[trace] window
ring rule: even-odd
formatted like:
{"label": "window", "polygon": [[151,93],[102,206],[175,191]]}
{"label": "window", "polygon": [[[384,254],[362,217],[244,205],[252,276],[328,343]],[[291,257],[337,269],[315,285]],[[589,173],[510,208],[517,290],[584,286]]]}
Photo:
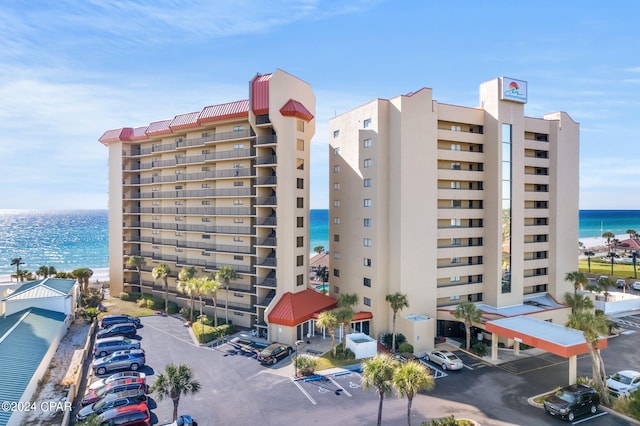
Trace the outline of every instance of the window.
{"label": "window", "polygon": [[363,127],[365,128],[369,128],[371,125],[371,120],[372,119],[368,118],[363,121]]}
{"label": "window", "polygon": [[455,276],[451,277],[451,282],[460,282],[461,280],[460,276]]}
{"label": "window", "polygon": [[456,162],[452,163],[451,164],[451,170],[461,170],[461,164]]}
{"label": "window", "polygon": [[333,270],[333,276],[338,277],[340,277],[340,270],[335,268]]}
{"label": "window", "polygon": [[338,138],[340,134],[340,130],[334,130],[333,133],[333,138]]}
{"label": "window", "polygon": [[[210,222],[210,218],[205,217],[200,219],[202,220],[200,221],[205,222]],[[182,220],[177,218],[176,218],[176,220]]]}
{"label": "window", "polygon": [[334,207],[340,207],[340,200],[334,200]]}
{"label": "window", "polygon": [[297,139],[296,144],[297,146],[297,150],[302,151],[304,151],[304,140],[302,139]]}
{"label": "window", "polygon": [[243,182],[239,181],[234,181],[234,184],[233,182],[234,187],[239,187],[243,186]]}
{"label": "window", "polygon": [[234,144],[234,150],[240,150],[245,148],[244,144]]}
{"label": "window", "polygon": [[296,282],[297,286],[300,286],[304,284],[304,278],[303,274],[298,274],[296,277]]}
{"label": "window", "polygon": [[297,197],[297,208],[304,208],[304,198],[302,197]]}
{"label": "window", "polygon": [[304,245],[304,238],[303,236],[299,236],[297,237],[296,238],[296,247],[303,247]]}
{"label": "window", "polygon": [[363,146],[364,148],[368,148],[372,147],[372,139],[368,138],[363,140]]}
{"label": "window", "polygon": [[244,313],[242,312],[234,311],[233,314],[237,316],[244,316]]}
{"label": "window", "polygon": [[333,237],[334,242],[340,242],[340,235],[338,234],[334,234]]}
{"label": "window", "polygon": [[456,246],[462,245],[461,244],[461,239],[459,238],[452,238],[451,241],[451,245]]}
{"label": "window", "polygon": [[174,204],[175,205],[180,206],[184,204],[185,203],[181,200],[177,200],[179,201],[175,201]]}
{"label": "window", "polygon": [[456,264],[461,263],[461,258],[459,257],[455,257],[451,258],[451,264]]}
{"label": "window", "polygon": [[204,183],[205,184],[201,184],[201,187],[205,189],[211,188],[210,184]]}
{"label": "window", "polygon": [[340,183],[334,183],[334,190],[339,190],[340,188]]}
{"label": "window", "polygon": [[451,227],[460,227],[461,225],[461,219],[451,219]]}
{"label": "window", "polygon": [[363,285],[366,287],[371,287],[371,280],[372,279],[364,277],[366,278],[363,278]]}
{"label": "window", "polygon": [[338,217],[334,217],[333,222],[335,224],[340,224],[340,218]]}
{"label": "window", "polygon": [[372,160],[370,159],[365,159],[363,164],[364,168],[368,168],[372,166]]}
{"label": "window", "polygon": [[297,262],[297,266],[303,266],[304,264],[304,255],[298,255],[296,259]]}
{"label": "window", "polygon": [[461,145],[459,144],[451,144],[451,150],[454,151],[461,151]]}
{"label": "window", "polygon": [[372,179],[370,178],[366,178],[368,179],[364,179],[364,187],[371,187],[372,185]]}
{"label": "window", "polygon": [[296,166],[298,170],[304,170],[304,160],[299,158],[297,159],[296,160]]}
{"label": "window", "polygon": [[364,207],[371,207],[372,205],[372,200],[370,199],[364,199]]}
{"label": "window", "polygon": [[206,172],[210,171],[210,167],[209,166],[205,166],[201,168],[201,171]]}
{"label": "window", "polygon": [[365,267],[371,267],[372,262],[371,259],[372,258],[364,258],[363,263]]}
{"label": "window", "polygon": [[340,166],[338,165],[334,165],[333,168],[333,173],[339,173],[340,171]]}
{"label": "window", "polygon": [[334,147],[334,156],[336,156],[340,154],[340,147],[336,147],[335,149]]}
{"label": "window", "polygon": [[450,299],[452,301],[460,300],[460,296],[458,295],[456,296],[451,296]]}
{"label": "window", "polygon": [[201,154],[206,155],[210,154],[210,150],[206,149],[204,150],[203,151],[202,149]]}
{"label": "window", "polygon": [[210,235],[206,234],[200,236],[202,237],[200,238],[205,239],[210,239]]}
{"label": "window", "polygon": [[340,253],[336,251],[334,251],[333,254],[333,258],[336,259],[340,259]]}
{"label": "window", "polygon": [[234,292],[233,295],[235,297],[242,298],[245,296],[241,293]]}
{"label": "window", "polygon": [[363,243],[365,247],[370,247],[372,246],[372,242],[371,239],[367,238],[364,238]]}
{"label": "window", "polygon": [[340,290],[341,289],[337,286],[334,286],[334,292],[335,294],[339,294]]}
{"label": "window", "polygon": [[452,181],[450,184],[451,189],[461,189],[461,182],[457,181]]}
{"label": "window", "polygon": [[297,178],[297,188],[300,189],[304,189],[304,179],[302,178]]}
{"label": "window", "polygon": [[366,227],[371,227],[372,225],[372,219],[370,218],[364,218],[363,222],[363,226]]}
{"label": "window", "polygon": [[201,253],[202,256],[210,256],[211,254],[209,252],[203,251]]}
{"label": "window", "polygon": [[243,200],[234,200],[233,204],[236,205],[242,205],[244,204]]}
{"label": "window", "polygon": [[462,204],[461,200],[451,200],[451,207],[454,208],[461,208]]}
{"label": "window", "polygon": [[243,223],[244,219],[243,221],[243,218],[234,218],[234,223]]}
{"label": "window", "polygon": [[233,127],[233,131],[240,131],[244,130],[244,126],[242,125],[238,125]]}
{"label": "window", "polygon": [[240,261],[244,260],[244,256],[234,255],[234,260],[236,260]]}
{"label": "window", "polygon": [[451,127],[451,131],[458,132],[462,131],[461,130],[461,126],[457,125],[452,125]]}
{"label": "window", "polygon": [[363,301],[364,305],[369,306],[371,306],[371,299],[367,297],[364,297]]}
{"label": "window", "polygon": [[304,227],[304,217],[297,217],[296,219],[297,223],[297,227],[300,228]]}
{"label": "window", "polygon": [[210,137],[212,135],[208,132],[205,132],[201,134],[201,137],[204,138]]}
{"label": "window", "polygon": [[302,120],[297,120],[297,131],[304,132],[305,128],[305,122]]}
{"label": "window", "polygon": [[236,242],[243,242],[243,239],[241,237],[235,236],[234,238],[233,236],[233,241]]}

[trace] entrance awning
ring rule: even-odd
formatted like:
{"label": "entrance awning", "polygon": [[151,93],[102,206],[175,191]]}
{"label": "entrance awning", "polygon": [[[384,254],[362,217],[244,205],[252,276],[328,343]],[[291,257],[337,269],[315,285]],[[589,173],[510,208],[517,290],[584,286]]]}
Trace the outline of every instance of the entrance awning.
{"label": "entrance awning", "polygon": [[[485,326],[487,331],[525,344],[534,347],[539,348],[560,356],[567,357],[584,354],[589,352],[589,348],[581,331],[566,327],[546,321],[526,316],[517,316],[515,317],[506,318],[486,322]],[[602,338],[599,342],[599,349],[607,348],[607,340]]]}
{"label": "entrance awning", "polygon": [[313,314],[334,308],[337,304],[337,300],[333,298],[311,289],[306,289],[296,293],[288,292],[284,294],[268,315],[268,320],[270,324],[278,324],[293,327],[312,318]]}

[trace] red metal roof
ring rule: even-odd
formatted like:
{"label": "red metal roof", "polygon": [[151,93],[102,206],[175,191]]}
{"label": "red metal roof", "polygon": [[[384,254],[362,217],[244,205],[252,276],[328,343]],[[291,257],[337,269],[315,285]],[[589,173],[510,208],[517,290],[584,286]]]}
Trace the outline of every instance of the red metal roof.
{"label": "red metal roof", "polygon": [[268,315],[268,320],[270,324],[278,324],[292,327],[312,318],[315,313],[318,313],[337,306],[337,300],[331,297],[322,294],[311,289],[306,289],[300,292],[294,293],[289,292],[285,293]]}
{"label": "red metal roof", "polygon": [[173,131],[195,127],[198,125],[198,118],[200,111],[194,112],[184,114],[176,115],[168,127]]}
{"label": "red metal roof", "polygon": [[263,115],[269,113],[269,80],[272,74],[268,74],[264,75],[256,75],[251,83],[251,97],[252,105],[251,103],[252,110],[255,115]]}
{"label": "red metal roof", "polygon": [[129,140],[134,141],[143,140],[148,138],[148,137],[146,133],[148,126],[142,126],[144,127],[140,127],[134,128],[131,136]]}
{"label": "red metal roof", "polygon": [[293,116],[307,121],[307,122],[314,118],[313,114],[301,103],[292,99],[291,99],[281,107],[280,112],[284,116]]}
{"label": "red metal roof", "polygon": [[619,247],[627,249],[633,249],[635,250],[640,249],[640,240],[632,238],[631,239],[627,239],[619,242],[617,247]]}
{"label": "red metal roof", "polygon": [[132,132],[132,128],[120,128],[106,131],[99,139],[100,142],[104,144],[126,140],[127,140]]}
{"label": "red metal roof", "polygon": [[172,121],[171,119],[167,120],[164,120],[151,123],[146,130],[146,134],[150,136],[154,136],[168,134],[172,132],[169,126]]}
{"label": "red metal roof", "polygon": [[238,101],[206,107],[202,110],[198,118],[198,122],[199,124],[236,118],[248,117],[249,103],[247,99]]}

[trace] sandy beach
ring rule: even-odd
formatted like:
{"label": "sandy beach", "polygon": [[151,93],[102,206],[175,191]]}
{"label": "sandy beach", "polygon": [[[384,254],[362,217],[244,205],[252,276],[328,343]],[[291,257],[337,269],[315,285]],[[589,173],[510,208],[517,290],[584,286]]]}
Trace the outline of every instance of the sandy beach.
{"label": "sandy beach", "polygon": [[[101,282],[109,281],[109,268],[89,268],[93,270],[93,274],[90,280],[92,283],[97,281]],[[0,284],[4,284],[11,283],[11,275],[0,275]],[[16,283],[15,278],[13,281],[14,285]]]}
{"label": "sandy beach", "polygon": [[[600,237],[595,237],[591,238],[583,238],[579,239],[585,249],[598,249],[607,250],[607,239]],[[615,235],[615,239],[619,241],[628,240],[630,235],[624,234]]]}

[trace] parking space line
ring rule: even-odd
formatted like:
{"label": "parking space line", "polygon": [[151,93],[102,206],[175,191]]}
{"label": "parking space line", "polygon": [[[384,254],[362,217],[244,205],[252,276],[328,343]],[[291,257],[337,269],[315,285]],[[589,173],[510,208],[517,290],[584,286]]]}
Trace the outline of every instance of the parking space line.
{"label": "parking space line", "polygon": [[584,418],[580,420],[576,421],[575,421],[571,424],[574,425],[600,417],[604,415],[609,414],[605,411],[602,412],[597,414],[589,417]]}
{"label": "parking space line", "polygon": [[305,389],[299,384],[297,380],[292,380],[293,382],[299,389],[310,401],[313,405],[317,405],[317,403]]}
{"label": "parking space line", "polygon": [[145,327],[148,327],[158,331],[172,337],[176,339],[187,343],[193,346],[195,346],[192,340],[189,340],[183,339],[179,337],[175,334],[170,333],[161,328],[154,326],[146,324],[145,323]]}
{"label": "parking space line", "polygon": [[352,396],[348,391],[332,378],[330,377],[327,378],[336,386],[340,389],[342,389],[343,393],[350,397]]}

